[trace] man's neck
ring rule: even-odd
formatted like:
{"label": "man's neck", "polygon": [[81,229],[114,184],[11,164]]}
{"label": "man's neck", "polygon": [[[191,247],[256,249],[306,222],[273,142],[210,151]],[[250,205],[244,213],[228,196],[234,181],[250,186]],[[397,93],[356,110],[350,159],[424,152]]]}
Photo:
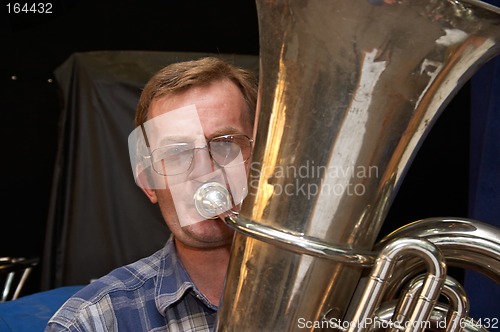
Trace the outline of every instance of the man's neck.
{"label": "man's neck", "polygon": [[203,293],[212,304],[219,306],[219,302],[221,297],[229,260],[231,245],[229,244],[225,246],[211,249],[198,249],[185,245],[179,241],[175,241],[176,250],[180,260],[198,289]]}

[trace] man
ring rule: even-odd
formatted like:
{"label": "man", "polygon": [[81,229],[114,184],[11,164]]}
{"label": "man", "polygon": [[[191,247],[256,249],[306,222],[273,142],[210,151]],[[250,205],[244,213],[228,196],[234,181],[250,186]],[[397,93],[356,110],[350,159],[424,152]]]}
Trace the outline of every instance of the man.
{"label": "man", "polygon": [[199,60],[172,64],[159,71],[147,84],[142,92],[136,112],[136,128],[129,138],[129,147],[135,179],[152,203],[157,203],[172,234],[165,247],[151,256],[115,270],[84,288],[67,301],[49,321],[46,331],[201,331],[213,329],[229,258],[233,231],[224,224],[222,216],[237,210],[246,193],[246,177],[251,150],[253,125],[257,91],[257,81],[251,73],[215,58],[204,58]]}

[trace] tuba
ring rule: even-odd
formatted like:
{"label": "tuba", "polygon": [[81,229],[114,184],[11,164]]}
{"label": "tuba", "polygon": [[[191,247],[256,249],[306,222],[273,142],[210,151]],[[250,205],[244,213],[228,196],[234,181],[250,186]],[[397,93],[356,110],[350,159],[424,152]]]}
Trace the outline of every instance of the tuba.
{"label": "tuba", "polygon": [[500,29],[500,9],[474,0],[257,0],[260,41],[260,80],[254,153],[249,172],[249,192],[238,216],[227,217],[225,222],[236,230],[217,325],[217,331],[268,331],[323,330],[362,331],[383,328],[386,321],[393,330],[417,331],[446,321],[446,330],[478,330],[468,315],[468,304],[462,286],[446,274],[447,265],[476,269],[500,283],[500,230],[479,221],[455,218],[430,218],[407,225],[375,243],[391,203],[418,148],[438,116],[456,92],[480,66],[499,53]]}

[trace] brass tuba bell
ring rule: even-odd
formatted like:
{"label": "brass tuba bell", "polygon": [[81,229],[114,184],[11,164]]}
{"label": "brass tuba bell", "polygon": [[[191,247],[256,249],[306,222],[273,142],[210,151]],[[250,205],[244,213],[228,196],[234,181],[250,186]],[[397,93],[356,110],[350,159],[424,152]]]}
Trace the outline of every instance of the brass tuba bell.
{"label": "brass tuba bell", "polygon": [[[259,97],[254,155],[249,172],[249,192],[238,217],[229,217],[225,220],[236,231],[217,327],[218,331],[372,330],[375,322],[392,322],[391,328],[418,332],[427,321],[436,324],[447,319],[447,330],[474,329],[467,313],[462,287],[446,275],[446,263],[478,269],[500,282],[500,230],[483,223],[461,219],[429,219],[409,225],[374,245],[389,207],[421,142],[451,98],[479,67],[499,53],[500,29],[500,10],[493,6],[472,0],[257,0],[261,59]],[[442,294],[448,299],[448,305],[437,300]]]}

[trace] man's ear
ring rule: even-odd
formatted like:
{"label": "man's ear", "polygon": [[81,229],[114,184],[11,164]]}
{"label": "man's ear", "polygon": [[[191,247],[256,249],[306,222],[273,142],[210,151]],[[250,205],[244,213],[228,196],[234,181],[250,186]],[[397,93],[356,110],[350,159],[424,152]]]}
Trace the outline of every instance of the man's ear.
{"label": "man's ear", "polygon": [[157,194],[156,196],[156,191],[153,189],[141,187],[141,188],[146,195],[153,204],[154,204],[158,202]]}
{"label": "man's ear", "polygon": [[138,185],[154,205],[156,202],[157,204],[158,200],[155,189],[151,189],[151,185],[153,182],[149,174],[145,171],[138,171],[137,176],[137,183]]}

